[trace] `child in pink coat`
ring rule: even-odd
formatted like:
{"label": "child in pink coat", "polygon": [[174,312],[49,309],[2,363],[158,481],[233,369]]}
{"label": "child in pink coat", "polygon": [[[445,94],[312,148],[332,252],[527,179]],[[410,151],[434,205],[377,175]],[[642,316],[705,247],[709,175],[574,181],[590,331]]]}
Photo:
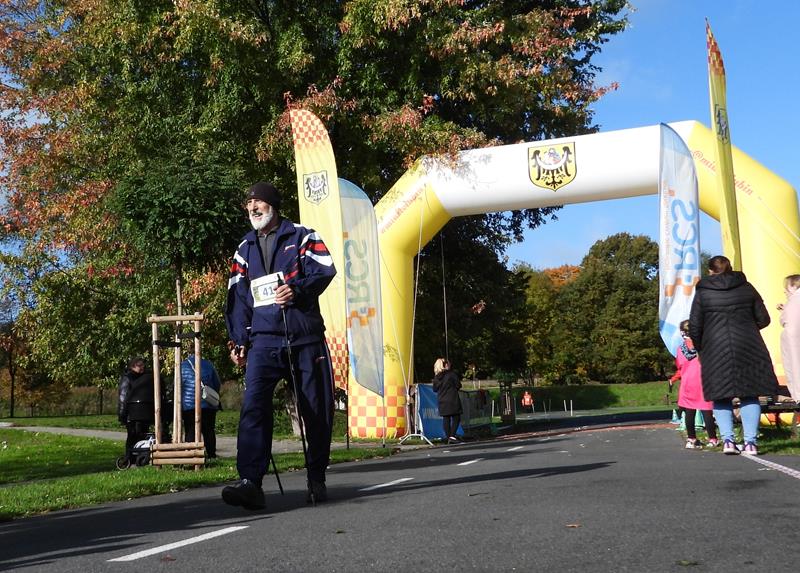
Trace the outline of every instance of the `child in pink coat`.
{"label": "child in pink coat", "polygon": [[696,411],[701,410],[704,419],[706,431],[709,437],[708,445],[713,448],[719,445],[716,432],[716,426],[713,416],[713,403],[704,399],[701,380],[701,366],[697,352],[688,333],[689,321],[685,320],[679,324],[683,341],[676,351],[676,365],[677,371],[669,381],[681,380],[678,396],[678,404],[685,412],[685,424],[687,435],[686,449],[702,448],[703,444],[696,437],[695,421]]}

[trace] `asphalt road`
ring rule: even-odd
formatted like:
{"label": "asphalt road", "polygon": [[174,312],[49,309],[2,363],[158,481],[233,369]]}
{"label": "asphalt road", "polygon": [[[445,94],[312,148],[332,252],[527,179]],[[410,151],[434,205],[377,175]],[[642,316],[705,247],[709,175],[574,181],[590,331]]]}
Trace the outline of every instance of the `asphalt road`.
{"label": "asphalt road", "polygon": [[[388,458],[332,466],[327,477],[331,501],[312,508],[304,503],[304,476],[299,472],[282,475],[286,496],[279,495],[274,479],[266,478],[268,510],[253,513],[223,505],[217,488],[206,488],[25,519],[0,525],[0,570],[39,571],[194,571],[557,571],[561,572],[786,571],[796,568],[796,556],[800,461],[794,457],[766,456],[754,459],[723,455],[718,451],[686,451],[680,434],[672,426],[652,425],[514,438],[456,446],[418,449]],[[168,545],[190,542],[203,534],[209,539],[180,546]]]}

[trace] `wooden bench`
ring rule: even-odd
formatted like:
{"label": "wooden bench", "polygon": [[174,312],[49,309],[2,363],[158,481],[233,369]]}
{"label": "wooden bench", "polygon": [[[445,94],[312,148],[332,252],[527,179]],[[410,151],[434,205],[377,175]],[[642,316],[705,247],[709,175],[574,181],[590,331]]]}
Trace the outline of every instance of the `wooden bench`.
{"label": "wooden bench", "polygon": [[776,428],[781,426],[781,414],[792,413],[791,429],[793,438],[798,436],[798,425],[800,422],[800,403],[793,401],[783,401],[777,402],[771,397],[762,397],[760,400],[762,414],[774,414],[774,421]]}

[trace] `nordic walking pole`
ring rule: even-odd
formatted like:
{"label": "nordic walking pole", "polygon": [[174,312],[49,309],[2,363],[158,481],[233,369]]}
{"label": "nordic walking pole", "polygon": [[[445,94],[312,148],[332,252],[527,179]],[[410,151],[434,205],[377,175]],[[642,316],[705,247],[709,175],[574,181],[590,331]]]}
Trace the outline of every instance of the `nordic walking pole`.
{"label": "nordic walking pole", "polygon": [[270,460],[272,464],[273,469],[279,488],[281,494],[284,495],[284,491],[282,485],[277,468],[274,458],[271,454],[270,456]]}
{"label": "nordic walking pole", "polygon": [[[294,366],[291,345],[286,317],[285,307],[281,304],[281,311],[284,325],[285,339],[290,370],[295,399],[294,402],[295,410],[295,414],[298,418],[305,466],[306,472],[308,472],[309,466],[303,419],[300,415],[299,402],[300,398]],[[276,283],[278,287],[285,284],[282,278],[279,276]],[[312,505],[315,506],[316,502],[315,496],[312,489],[311,494]]]}

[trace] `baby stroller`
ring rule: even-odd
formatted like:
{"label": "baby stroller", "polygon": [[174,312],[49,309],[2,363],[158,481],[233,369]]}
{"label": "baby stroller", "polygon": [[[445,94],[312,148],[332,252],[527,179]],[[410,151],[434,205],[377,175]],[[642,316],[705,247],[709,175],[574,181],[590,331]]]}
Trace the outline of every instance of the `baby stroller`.
{"label": "baby stroller", "polygon": [[137,442],[136,443],[129,454],[121,456],[116,460],[116,468],[122,470],[127,469],[134,465],[140,467],[148,465],[151,460],[151,447],[155,442],[155,437],[154,433],[148,433],[146,438]]}

